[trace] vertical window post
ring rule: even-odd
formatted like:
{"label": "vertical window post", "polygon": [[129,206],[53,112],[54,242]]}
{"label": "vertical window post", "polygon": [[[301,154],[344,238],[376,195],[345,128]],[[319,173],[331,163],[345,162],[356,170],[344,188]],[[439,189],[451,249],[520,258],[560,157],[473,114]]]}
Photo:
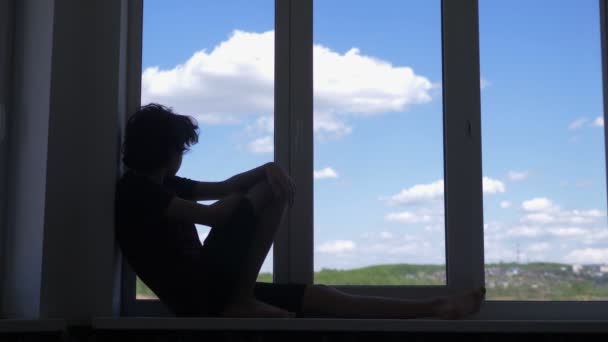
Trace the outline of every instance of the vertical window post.
{"label": "vertical window post", "polygon": [[[5,228],[7,223],[7,208],[8,178],[9,171],[7,167],[9,165],[8,160],[9,147],[8,144],[9,137],[8,136],[10,121],[8,117],[9,110],[11,105],[8,100],[11,98],[10,92],[12,76],[11,68],[12,60],[12,45],[14,29],[14,2],[11,0],[0,2],[0,255],[4,255]],[[3,284],[3,275],[0,271],[0,284]]]}
{"label": "vertical window post", "polygon": [[[121,103],[123,111],[119,111],[117,121],[118,119],[121,134],[124,133],[124,129],[129,115],[134,112],[139,108],[141,100],[141,85],[142,51],[143,9],[143,0],[127,1],[126,15],[124,14],[122,38],[127,41],[122,46],[126,55],[126,69],[121,70],[121,80],[126,84],[125,95],[125,102]],[[121,254],[120,299],[121,314],[141,314],[136,306],[136,276]],[[122,166],[120,148],[122,145],[122,134],[119,142],[118,161],[118,171],[117,178],[121,176],[124,170]]]}
{"label": "vertical window post", "polygon": [[449,292],[459,292],[484,285],[483,204],[482,185],[480,94],[478,7],[477,0],[442,1],[443,84],[444,114],[445,186],[447,278]]}
{"label": "vertical window post", "polygon": [[[607,178],[608,180],[608,128],[606,125],[606,112],[608,108],[608,42],[608,34],[607,30],[608,26],[608,4],[606,0],[599,0],[600,14],[601,48],[602,77],[603,89],[603,108],[604,128],[604,144]],[[608,187],[608,182],[606,182],[606,183]]]}
{"label": "vertical window post", "polygon": [[274,249],[274,281],[281,283],[291,282],[312,284],[313,280],[313,111],[312,0],[275,0],[275,161],[288,172],[296,184],[297,191],[293,207],[288,212],[276,237]]}

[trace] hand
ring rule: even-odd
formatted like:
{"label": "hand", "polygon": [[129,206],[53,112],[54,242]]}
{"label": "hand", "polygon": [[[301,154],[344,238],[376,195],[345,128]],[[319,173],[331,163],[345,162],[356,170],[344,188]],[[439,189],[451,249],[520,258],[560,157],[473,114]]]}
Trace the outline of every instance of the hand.
{"label": "hand", "polygon": [[288,202],[290,209],[293,205],[295,192],[295,184],[291,178],[286,174],[280,166],[273,162],[271,162],[266,164],[265,170],[268,182],[272,189],[274,194],[279,198],[286,198]]}

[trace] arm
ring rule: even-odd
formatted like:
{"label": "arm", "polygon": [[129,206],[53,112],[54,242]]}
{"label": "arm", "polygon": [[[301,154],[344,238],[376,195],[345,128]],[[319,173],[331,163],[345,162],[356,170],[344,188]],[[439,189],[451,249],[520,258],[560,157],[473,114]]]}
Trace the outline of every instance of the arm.
{"label": "arm", "polygon": [[246,193],[248,190],[261,181],[266,179],[266,169],[271,162],[270,162],[245,172],[236,175],[231,177],[223,182],[227,183],[229,188],[233,189],[233,192]]}
{"label": "arm", "polygon": [[197,181],[194,187],[192,199],[196,201],[210,200],[219,199],[232,194],[244,194],[253,186],[266,178],[265,169],[268,163],[258,167],[231,177],[223,181],[217,182],[205,182]]}
{"label": "arm", "polygon": [[196,201],[213,200],[222,198],[231,194],[238,193],[239,189],[232,184],[226,181],[216,182],[208,182],[196,181],[193,191],[193,200]]}
{"label": "arm", "polygon": [[295,189],[295,184],[275,162],[269,162],[258,167],[231,177],[221,182],[196,182],[193,192],[192,199],[196,201],[211,199],[218,199],[231,194],[239,194],[243,195],[250,191],[252,187],[263,181],[268,181],[272,188],[276,196],[286,195],[289,199],[290,204],[292,206]]}

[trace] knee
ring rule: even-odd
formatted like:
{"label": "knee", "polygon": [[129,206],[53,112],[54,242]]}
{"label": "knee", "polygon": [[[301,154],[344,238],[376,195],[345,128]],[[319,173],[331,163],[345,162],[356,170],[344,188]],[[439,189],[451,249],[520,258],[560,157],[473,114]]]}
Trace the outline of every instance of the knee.
{"label": "knee", "polygon": [[261,185],[266,191],[267,196],[265,196],[265,200],[268,202],[272,202],[276,203],[287,204],[287,193],[284,191],[280,191],[276,193],[273,188],[268,181],[269,180],[263,179],[265,180],[261,181]]}
{"label": "knee", "polygon": [[271,186],[266,179],[258,183],[245,195],[252,203],[256,213],[262,212],[265,208],[269,206],[278,204],[282,206],[287,206],[287,198],[285,194],[275,194]]}

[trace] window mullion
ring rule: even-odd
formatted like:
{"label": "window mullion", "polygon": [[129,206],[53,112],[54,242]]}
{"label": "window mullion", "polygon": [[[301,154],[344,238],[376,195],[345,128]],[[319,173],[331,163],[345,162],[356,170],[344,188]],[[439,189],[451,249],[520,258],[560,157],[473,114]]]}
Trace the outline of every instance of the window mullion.
{"label": "window mullion", "polygon": [[[8,166],[9,154],[9,126],[12,123],[9,117],[9,112],[11,109],[10,96],[10,85],[12,81],[13,47],[15,7],[14,1],[10,0],[0,3],[0,166],[0,255],[4,255],[6,231],[8,223],[7,219],[9,172]],[[4,274],[0,273],[0,283],[4,283]]]}
{"label": "window mullion", "polygon": [[442,1],[443,84],[444,116],[445,186],[447,275],[449,292],[458,292],[484,285],[483,209],[480,110],[480,88],[478,10],[477,0]]}
{"label": "window mullion", "polygon": [[282,0],[275,3],[275,161],[288,172],[296,184],[297,191],[293,207],[289,210],[275,239],[274,252],[274,281],[281,283],[293,282],[311,284],[313,280],[313,130],[312,41],[312,0]]}
{"label": "window mullion", "polygon": [[[121,39],[127,39],[123,44],[121,41],[121,49],[127,50],[120,52],[125,54],[124,65],[121,60],[121,82],[125,82],[125,88],[119,88],[125,90],[121,96],[124,96],[124,102],[120,102],[121,108],[118,108],[118,121],[120,132],[124,132],[125,125],[129,115],[137,110],[141,104],[142,47],[143,15],[143,0],[127,1],[126,8],[126,20],[123,24],[121,35]],[[120,310],[122,315],[141,315],[147,312],[137,305],[136,297],[136,275],[125,260],[122,258],[122,254],[118,251],[121,262],[120,273]],[[120,160],[116,160],[119,164],[117,177],[121,176],[124,171]],[[122,137],[119,146],[122,146]],[[117,155],[120,156],[120,150]],[[122,69],[126,65],[126,69]]]}
{"label": "window mullion", "polygon": [[[604,122],[607,122],[606,112],[608,108],[608,42],[608,34],[607,30],[608,26],[608,16],[607,18],[608,5],[607,0],[599,0],[600,14],[601,47],[602,78],[603,86],[603,114]],[[604,144],[607,178],[608,180],[608,126],[604,124]],[[606,182],[606,183],[608,187],[608,182]]]}

